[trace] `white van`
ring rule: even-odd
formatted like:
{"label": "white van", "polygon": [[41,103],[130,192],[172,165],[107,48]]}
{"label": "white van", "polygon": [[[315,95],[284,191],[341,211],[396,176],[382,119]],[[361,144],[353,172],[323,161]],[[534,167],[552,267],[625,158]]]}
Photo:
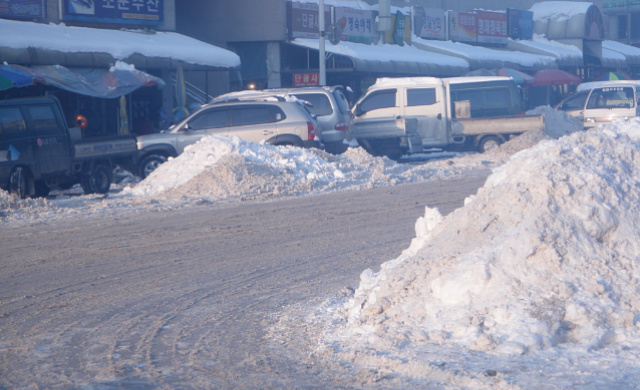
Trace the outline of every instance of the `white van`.
{"label": "white van", "polygon": [[583,118],[584,127],[587,129],[595,127],[601,124],[609,124],[618,119],[622,119],[627,120],[640,114],[640,108],[638,102],[640,98],[640,81],[626,80],[612,81],[590,82],[579,85],[576,92],[556,106],[556,110],[566,111],[571,116]]}

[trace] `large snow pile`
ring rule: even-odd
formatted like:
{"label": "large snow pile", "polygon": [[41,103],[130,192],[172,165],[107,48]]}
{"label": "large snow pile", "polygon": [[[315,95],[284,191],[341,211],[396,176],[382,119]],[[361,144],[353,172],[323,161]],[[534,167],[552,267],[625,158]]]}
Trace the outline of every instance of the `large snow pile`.
{"label": "large snow pile", "polygon": [[49,218],[64,218],[72,215],[109,214],[152,209],[181,207],[200,202],[236,202],[250,200],[267,200],[337,191],[379,187],[405,183],[453,178],[498,167],[503,164],[517,151],[528,148],[544,139],[557,138],[581,128],[581,123],[547,107],[541,107],[528,114],[545,114],[546,127],[544,134],[534,131],[525,133],[486,153],[457,153],[433,152],[415,157],[409,156],[397,163],[386,158],[373,157],[360,148],[350,148],[346,153],[336,156],[320,150],[258,144],[234,138],[215,136],[205,137],[197,143],[187,147],[183,154],[166,162],[144,180],[121,180],[106,197],[101,195],[84,195],[78,186],[63,192],[56,191],[45,201],[20,201],[0,189],[0,205],[4,211],[0,216],[2,223],[43,221]]}
{"label": "large snow pile", "polygon": [[439,160],[422,165],[400,164],[385,158],[377,158],[368,154],[361,148],[351,148],[344,154],[335,156],[316,149],[304,149],[293,147],[280,147],[243,141],[236,137],[209,136],[186,148],[182,154],[162,165],[146,179],[125,193],[138,196],[175,199],[204,199],[212,201],[225,201],[272,198],[301,195],[347,189],[367,188],[411,182],[452,178],[474,169],[494,168],[506,162],[513,153],[531,146],[545,138],[557,138],[582,128],[582,123],[547,107],[541,107],[528,114],[545,114],[546,133],[530,132],[515,138],[498,149],[484,154],[475,154],[453,159],[442,159],[446,154],[432,154]]}
{"label": "large snow pile", "polygon": [[[325,341],[346,359],[354,360],[354,351],[369,349],[378,351],[408,349],[421,344],[453,346],[500,355],[527,355],[565,345],[577,346],[588,352],[627,345],[640,348],[640,241],[640,151],[636,140],[640,132],[640,119],[592,131],[575,133],[557,140],[547,140],[512,156],[508,163],[496,169],[476,195],[467,199],[464,207],[443,218],[436,209],[426,208],[425,215],[416,222],[416,237],[400,257],[382,264],[380,271],[365,270],[352,299],[340,313],[345,324],[327,333]],[[397,365],[409,364],[398,360]]]}

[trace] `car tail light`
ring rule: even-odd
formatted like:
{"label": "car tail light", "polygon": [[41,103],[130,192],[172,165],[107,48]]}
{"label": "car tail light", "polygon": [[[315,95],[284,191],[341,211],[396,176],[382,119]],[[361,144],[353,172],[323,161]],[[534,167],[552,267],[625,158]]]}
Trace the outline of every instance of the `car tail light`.
{"label": "car tail light", "polygon": [[345,122],[339,122],[335,125],[335,129],[338,130],[343,131],[347,131],[349,128],[348,124]]}
{"label": "car tail light", "polygon": [[308,140],[312,140],[311,141],[315,139],[316,132],[316,128],[314,124],[311,122],[307,122],[308,130]]}

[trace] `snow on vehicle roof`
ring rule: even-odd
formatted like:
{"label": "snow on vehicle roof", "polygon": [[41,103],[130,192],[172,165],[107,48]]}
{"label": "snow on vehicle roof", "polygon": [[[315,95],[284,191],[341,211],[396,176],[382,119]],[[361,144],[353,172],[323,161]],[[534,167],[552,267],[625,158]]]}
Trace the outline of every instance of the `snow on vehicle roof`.
{"label": "snow on vehicle roof", "polygon": [[439,85],[445,82],[452,84],[470,83],[477,82],[486,82],[504,80],[513,80],[509,77],[501,76],[463,76],[461,77],[442,78],[428,77],[420,77],[378,78],[372,87],[406,86],[415,85],[421,85],[425,84],[430,85]]}

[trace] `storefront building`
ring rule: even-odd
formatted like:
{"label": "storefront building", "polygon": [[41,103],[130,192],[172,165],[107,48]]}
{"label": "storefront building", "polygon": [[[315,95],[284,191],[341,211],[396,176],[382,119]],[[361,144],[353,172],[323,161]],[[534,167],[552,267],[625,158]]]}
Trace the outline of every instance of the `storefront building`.
{"label": "storefront building", "polygon": [[[67,0],[0,0],[0,30],[12,34],[0,33],[0,62],[35,75],[33,85],[0,90],[0,98],[7,98],[47,94],[57,96],[63,105],[68,121],[73,123],[80,115],[86,136],[111,135],[118,133],[131,133],[142,134],[166,128],[187,111],[189,100],[204,103],[212,96],[228,91],[230,76],[240,65],[239,57],[230,51],[175,32],[175,0],[111,0],[89,1]],[[198,88],[188,88],[188,77],[193,74],[210,82],[199,84]]]}
{"label": "storefront building", "polygon": [[[550,2],[528,1],[518,2],[518,9],[510,8],[514,2],[495,0],[480,2],[450,1],[392,1],[388,14],[381,15],[377,1],[324,0],[326,83],[349,86],[357,94],[379,77],[424,76],[458,76],[484,69],[510,68],[531,74],[543,69],[560,69],[579,76],[586,82],[607,71],[633,74],[633,65],[638,58],[633,47],[608,40],[606,20],[597,4],[590,2]],[[193,0],[176,8],[177,30],[208,42],[218,42],[240,55],[243,88],[258,88],[313,85],[318,83],[319,59],[321,40],[319,25],[319,1],[297,0],[240,0],[232,2]],[[387,31],[380,31],[380,20],[388,20]]]}

